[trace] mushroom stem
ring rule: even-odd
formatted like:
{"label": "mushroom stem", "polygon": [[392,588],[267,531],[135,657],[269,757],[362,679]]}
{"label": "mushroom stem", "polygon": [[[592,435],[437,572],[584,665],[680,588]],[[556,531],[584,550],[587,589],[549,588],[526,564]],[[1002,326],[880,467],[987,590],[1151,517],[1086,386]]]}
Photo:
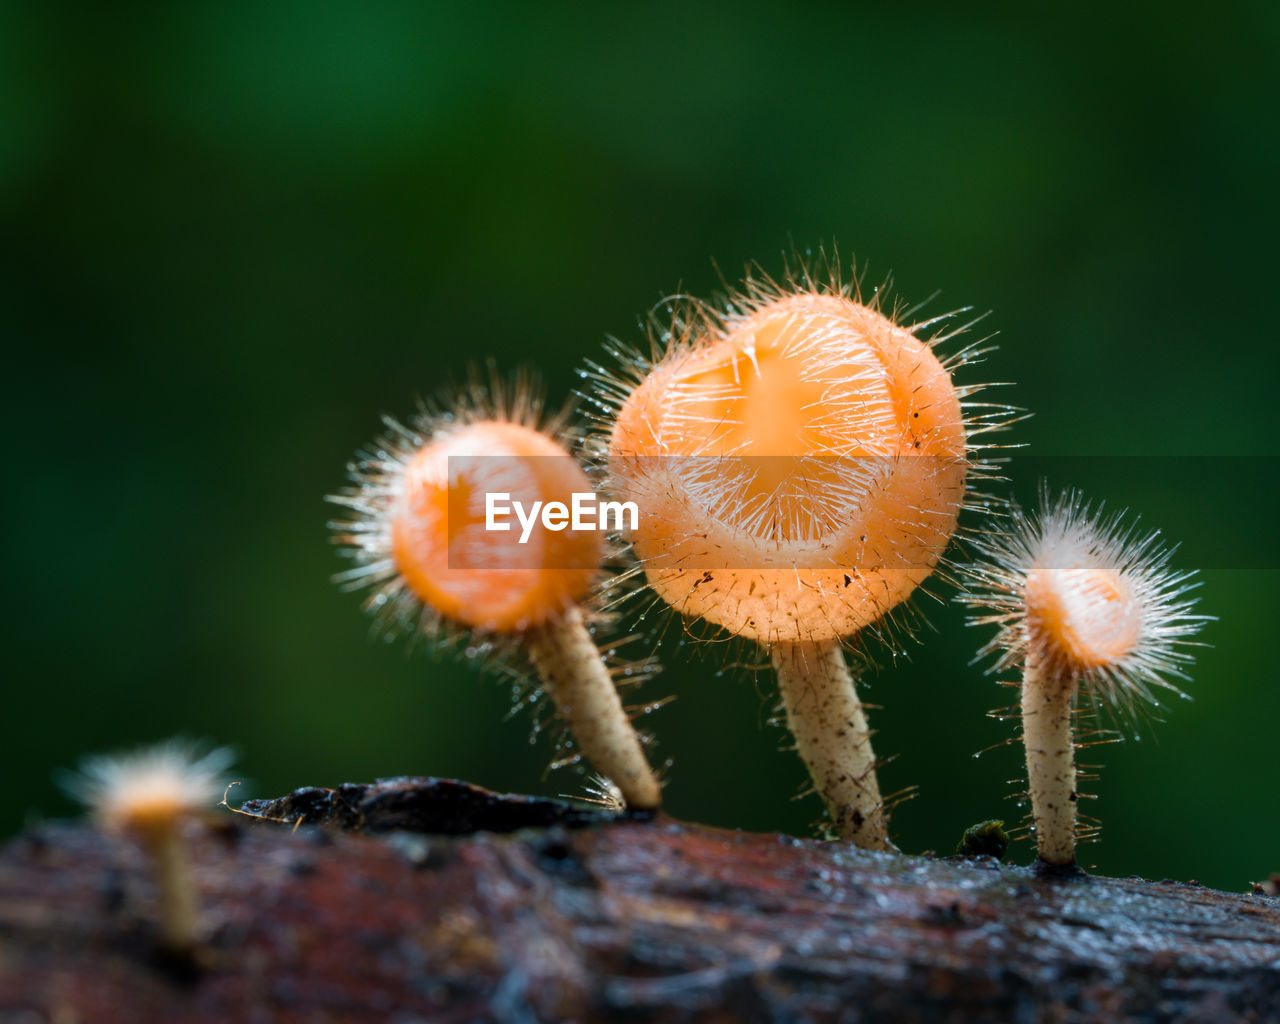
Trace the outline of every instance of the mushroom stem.
{"label": "mushroom stem", "polygon": [[160,902],[160,944],[173,953],[188,954],[198,946],[198,903],[191,875],[190,865],[184,843],[175,823],[174,827],[157,830],[145,838],[145,846],[153,861]]}
{"label": "mushroom stem", "polygon": [[838,640],[808,643],[777,643],[771,647],[771,658],[776,671],[788,725],[797,742],[797,748],[829,812],[839,836],[869,850],[897,850],[888,837],[885,810],[876,775],[876,762],[865,714]]}
{"label": "mushroom stem", "polygon": [[625,710],[608,670],[577,606],[527,631],[528,652],[559,713],[563,716],[583,755],[619,788],[629,808],[653,810],[660,805],[660,787],[648,764],[638,736]]}
{"label": "mushroom stem", "polygon": [[1075,837],[1077,806],[1076,776],[1071,710],[1076,681],[1045,671],[1034,654],[1027,658],[1022,687],[1021,705],[1029,791],[1040,859],[1049,864],[1065,866],[1075,863]]}

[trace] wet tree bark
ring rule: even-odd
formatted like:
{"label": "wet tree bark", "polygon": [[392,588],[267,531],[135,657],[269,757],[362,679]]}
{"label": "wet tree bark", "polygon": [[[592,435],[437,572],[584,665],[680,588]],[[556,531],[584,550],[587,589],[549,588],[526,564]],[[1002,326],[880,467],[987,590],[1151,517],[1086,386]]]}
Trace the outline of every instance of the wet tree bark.
{"label": "wet tree bark", "polygon": [[845,844],[730,832],[662,819],[642,820],[551,801],[495,795],[460,783],[413,779],[298,793],[246,809],[284,823],[233,815],[192,825],[188,839],[208,937],[194,962],[165,959],[156,948],[154,893],[141,851],[80,826],[46,824],[0,850],[0,1021],[318,1021],[867,1020],[946,1021],[1280,1020],[1280,898],[1234,895],[1185,884],[1038,872],[982,858],[941,860],[862,851]]}

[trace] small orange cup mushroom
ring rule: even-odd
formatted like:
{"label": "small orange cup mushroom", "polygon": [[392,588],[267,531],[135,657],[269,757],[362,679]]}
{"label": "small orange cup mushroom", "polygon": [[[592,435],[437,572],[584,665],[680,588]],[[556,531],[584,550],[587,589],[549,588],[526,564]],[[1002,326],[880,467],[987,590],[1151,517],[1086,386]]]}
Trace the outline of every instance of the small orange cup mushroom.
{"label": "small orange cup mushroom", "polygon": [[1168,676],[1180,677],[1191,655],[1183,648],[1207,618],[1192,613],[1192,573],[1170,569],[1171,552],[1159,546],[1158,535],[1124,527],[1120,516],[1094,511],[1076,492],[1066,492],[1053,502],[1044,490],[1038,512],[1027,514],[1014,505],[1009,529],[979,534],[972,539],[982,559],[962,569],[968,587],[959,599],[982,612],[971,620],[973,625],[997,624],[999,632],[980,654],[998,653],[995,669],[1022,668],[1020,708],[1034,830],[1040,861],[1056,866],[1074,865],[1078,831],[1078,793],[1073,718],[1083,708],[1103,708],[1128,714],[1139,703],[1156,705],[1155,686],[1185,697]]}
{"label": "small orange cup mushroom", "polygon": [[[365,607],[396,626],[436,633],[451,627],[483,642],[510,640],[523,648],[584,757],[616,784],[630,807],[649,811],[660,803],[660,787],[645,758],[640,739],[623,706],[609,670],[588,629],[581,606],[600,576],[604,547],[599,530],[572,528],[567,515],[576,495],[595,494],[589,478],[565,449],[566,433],[560,420],[540,425],[541,408],[521,381],[510,401],[496,380],[489,395],[478,387],[439,415],[423,414],[412,428],[387,420],[391,431],[349,469],[356,486],[329,499],[356,512],[354,520],[332,524],[358,565],[337,578],[352,587],[372,587]],[[510,521],[510,509],[550,509],[557,504],[562,514],[524,523]]]}
{"label": "small orange cup mushroom", "polygon": [[210,809],[224,790],[224,774],[232,762],[231,750],[221,747],[198,757],[191,745],[175,739],[152,747],[116,756],[97,756],[85,759],[77,773],[64,779],[64,788],[88,807],[96,823],[107,831],[134,839],[151,859],[159,897],[159,943],[166,952],[184,957],[193,955],[201,938],[199,904],[182,829],[197,813]]}
{"label": "small orange cup mushroom", "polygon": [[865,848],[892,849],[869,730],[841,644],[892,612],[934,571],[956,528],[971,463],[960,393],[928,342],[852,296],[848,287],[815,285],[807,276],[783,286],[753,283],[720,314],[695,305],[678,320],[664,352],[637,373],[633,387],[615,381],[601,403],[616,409],[605,440],[611,495],[635,501],[641,514],[628,540],[650,586],[670,607],[762,644],[770,652],[790,730],[839,834]]}

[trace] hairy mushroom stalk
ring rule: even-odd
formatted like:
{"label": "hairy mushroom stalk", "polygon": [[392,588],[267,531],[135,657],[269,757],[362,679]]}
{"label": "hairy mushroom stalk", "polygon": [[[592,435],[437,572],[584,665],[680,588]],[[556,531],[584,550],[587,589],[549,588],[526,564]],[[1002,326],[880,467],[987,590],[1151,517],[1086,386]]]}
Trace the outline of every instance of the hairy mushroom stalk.
{"label": "hairy mushroom stalk", "polygon": [[95,822],[106,831],[126,836],[137,842],[151,860],[159,896],[159,944],[170,953],[187,956],[195,951],[201,937],[198,896],[192,876],[182,828],[193,815],[211,808],[225,788],[225,773],[233,757],[228,748],[219,748],[199,756],[190,744],[175,740],[147,748],[112,756],[93,756],[83,761],[78,772],[64,780],[65,789],[88,807]]}
{"label": "hairy mushroom stalk", "polygon": [[780,284],[753,280],[719,312],[693,302],[673,311],[673,323],[656,341],[652,360],[632,360],[628,377],[595,368],[604,431],[599,443],[612,496],[636,502],[640,516],[627,537],[648,585],[668,606],[765,646],[774,665],[789,728],[840,836],[871,849],[892,849],[869,728],[841,645],[869,627],[875,629],[935,570],[952,536],[974,468],[972,437],[1007,420],[1005,407],[965,408],[968,391],[952,384],[951,370],[979,353],[974,347],[944,363],[917,333],[857,299],[836,268],[829,282],[816,282],[806,270]]}
{"label": "hairy mushroom stalk", "polygon": [[1038,511],[1028,514],[1014,506],[1009,528],[973,538],[981,560],[964,568],[968,586],[960,600],[981,612],[970,619],[974,625],[997,625],[998,632],[979,654],[996,653],[995,670],[1022,668],[1020,709],[1031,805],[1039,859],[1061,867],[1075,863],[1078,796],[1073,719],[1080,705],[1129,715],[1138,705],[1157,706],[1157,687],[1185,696],[1169,677],[1181,678],[1191,655],[1185,648],[1208,617],[1192,613],[1192,573],[1170,569],[1171,550],[1160,547],[1158,532],[1142,533],[1122,523],[1122,515],[1093,510],[1076,492],[1067,492],[1051,503],[1046,489]]}
{"label": "hairy mushroom stalk", "polygon": [[570,436],[561,417],[544,423],[541,405],[524,379],[510,393],[495,379],[487,390],[478,384],[435,414],[424,412],[410,427],[388,419],[389,432],[349,468],[355,486],[328,499],[354,512],[354,518],[331,525],[357,565],[337,578],[348,587],[370,589],[364,606],[390,628],[447,637],[466,636],[471,644],[510,643],[523,649],[584,757],[616,784],[632,809],[656,809],[661,791],[606,664],[587,626],[582,607],[599,578],[604,549],[599,531],[550,526],[547,516],[527,527],[505,521],[497,530],[490,499],[500,496],[505,507],[573,506],[573,494],[594,494],[589,478],[565,448]]}

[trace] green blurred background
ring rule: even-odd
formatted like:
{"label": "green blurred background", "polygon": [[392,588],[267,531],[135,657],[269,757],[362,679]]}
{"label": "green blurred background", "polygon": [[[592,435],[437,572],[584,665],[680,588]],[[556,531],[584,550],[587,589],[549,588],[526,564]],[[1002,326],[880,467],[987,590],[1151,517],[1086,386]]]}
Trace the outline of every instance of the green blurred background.
{"label": "green blurred background", "polygon": [[[557,401],[608,334],[637,341],[639,314],[675,289],[705,295],[753,259],[776,272],[784,249],[838,243],[909,299],[989,310],[1001,349],[966,378],[1017,382],[1003,397],[1035,412],[1011,437],[1046,459],[1011,469],[1027,495],[1040,472],[1137,511],[1185,543],[1177,564],[1204,568],[1203,609],[1217,616],[1182,702],[1140,740],[1097,750],[1103,840],[1082,858],[1105,873],[1192,878],[1236,891],[1280,866],[1280,697],[1270,645],[1277,597],[1274,284],[1280,138],[1275,117],[1280,8],[1263,3],[1022,17],[1019,4],[977,13],[940,4],[898,13],[831,5],[308,4],[0,5],[0,320],[5,338],[7,733],[0,745],[0,835],[37,816],[72,813],[50,776],[82,755],[181,733],[236,745],[250,796],[410,772],[461,777],[495,788],[556,794],[580,789],[573,772],[544,775],[550,747],[529,742],[529,716],[506,720],[510,686],[460,665],[371,641],[354,597],[337,591],[323,495],[342,485],[346,458],[378,429],[379,413],[403,414],[480,358],[539,367]],[[1014,818],[1018,749],[998,745],[1013,729],[983,716],[1010,696],[970,661],[979,639],[954,605],[925,602],[933,630],[871,680],[886,788],[921,787],[893,820],[903,849],[950,851],[964,827],[984,817]],[[726,826],[809,834],[817,800],[793,801],[804,771],[769,717],[769,681],[674,641],[660,650],[668,668],[643,694],[679,698],[650,720],[673,764],[666,802],[672,815]]]}

